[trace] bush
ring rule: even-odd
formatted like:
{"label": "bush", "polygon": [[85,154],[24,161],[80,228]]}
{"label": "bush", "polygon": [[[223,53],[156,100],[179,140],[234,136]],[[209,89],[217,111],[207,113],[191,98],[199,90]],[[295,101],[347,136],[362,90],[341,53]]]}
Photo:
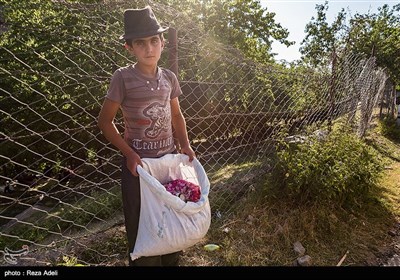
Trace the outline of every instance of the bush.
{"label": "bush", "polygon": [[383,165],[374,151],[353,134],[345,131],[334,131],[322,139],[316,136],[307,137],[302,143],[290,144],[284,141],[280,142],[280,149],[277,154],[278,158],[278,163],[274,172],[275,182],[279,182],[280,186],[280,192],[292,196],[294,196],[302,201],[328,200],[336,203],[342,204],[347,201],[354,202],[354,199],[367,194],[371,189],[379,180]]}
{"label": "bush", "polygon": [[388,117],[386,117],[382,120],[381,120],[379,124],[382,135],[388,138],[397,142],[400,142],[400,128],[396,123],[396,119]]}

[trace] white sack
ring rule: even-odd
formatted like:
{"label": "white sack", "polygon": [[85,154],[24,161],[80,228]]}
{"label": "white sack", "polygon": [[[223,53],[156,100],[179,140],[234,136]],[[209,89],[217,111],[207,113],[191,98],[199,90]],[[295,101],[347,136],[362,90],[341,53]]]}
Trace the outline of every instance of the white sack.
{"label": "white sack", "polygon": [[[211,212],[208,197],[210,185],[209,181],[203,167],[196,158],[190,163],[188,156],[181,154],[168,154],[160,158],[143,158],[142,160],[144,169],[138,166],[137,171],[140,177],[141,203],[138,232],[134,250],[130,254],[132,261],[143,256],[152,256],[168,254],[182,250],[194,245],[202,239],[206,234],[210,226],[211,220]],[[201,190],[201,196],[198,202],[186,202],[168,192],[163,185],[175,179],[182,179],[191,182],[200,186]]]}

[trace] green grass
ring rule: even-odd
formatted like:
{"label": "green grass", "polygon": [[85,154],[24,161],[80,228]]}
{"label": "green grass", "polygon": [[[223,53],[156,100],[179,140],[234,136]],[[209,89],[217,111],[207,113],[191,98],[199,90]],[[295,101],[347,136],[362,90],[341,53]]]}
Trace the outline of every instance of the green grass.
{"label": "green grass", "polygon": [[0,239],[0,248],[19,249],[28,242],[30,244],[43,244],[47,238],[56,236],[69,235],[76,232],[89,229],[90,225],[110,218],[122,209],[122,203],[120,197],[120,188],[116,187],[109,192],[94,191],[90,194],[90,198],[85,198],[80,200],[76,203],[60,204],[50,211],[36,211],[28,218],[24,219],[24,223],[18,223],[14,225],[8,234],[12,237],[4,236]]}
{"label": "green grass", "polygon": [[[211,227],[203,241],[186,250],[181,261],[181,265],[206,266],[292,266],[298,257],[293,248],[293,244],[299,240],[311,258],[312,266],[336,266],[344,255],[348,252],[341,266],[356,266],[372,264],[380,255],[383,248],[393,240],[388,233],[400,219],[400,143],[396,128],[390,127],[390,137],[388,137],[386,125],[383,121],[367,134],[365,142],[380,155],[386,168],[379,182],[366,193],[353,199],[351,204],[341,204],[328,200],[302,201],[295,196],[285,195],[284,189],[279,189],[266,170],[271,170],[272,162],[271,157],[255,161],[243,160],[238,163],[208,165],[206,169],[212,186],[210,198],[213,215]],[[86,227],[95,221],[94,216],[104,220],[112,218],[116,211],[120,211],[121,207],[119,188],[115,188],[114,195],[92,192],[93,199],[79,200],[73,207],[61,205],[52,211],[57,217],[35,215],[29,220],[37,226],[21,225],[12,232],[20,238],[16,244],[13,238],[2,236],[0,246],[9,246],[13,240],[15,249],[19,249],[27,240],[43,244],[49,235],[49,230],[67,235],[83,229],[59,220],[60,218],[73,221],[77,224]],[[125,265],[127,257],[127,243],[123,224],[103,232],[98,232],[89,236],[82,246],[76,246],[66,263],[73,265],[77,263],[109,265]],[[210,243],[220,245],[220,250],[204,251],[203,246]],[[219,210],[223,215],[215,215]]]}
{"label": "green grass", "polygon": [[[355,199],[351,204],[340,204],[327,200],[322,200],[305,203],[292,196],[285,195],[283,191],[276,190],[266,176],[257,181],[254,190],[231,205],[232,215],[219,219],[213,217],[212,225],[206,237],[203,241],[187,251],[181,265],[212,266],[291,266],[298,256],[293,249],[293,244],[299,240],[306,250],[306,254],[310,256],[312,265],[319,266],[336,266],[344,255],[348,252],[341,266],[362,266],[372,264],[381,255],[381,250],[391,242],[392,238],[388,233],[400,219],[400,142],[394,137],[385,137],[382,127],[378,126],[366,137],[366,143],[380,154],[386,167],[377,185],[371,188],[369,192]],[[228,170],[240,170],[240,166],[231,166],[225,172],[215,173],[224,176],[224,180],[234,180],[248,174],[248,170],[235,173],[235,179]],[[209,243],[221,245],[221,250],[210,252],[204,250],[203,246]],[[396,135],[397,131],[391,130],[390,135]]]}

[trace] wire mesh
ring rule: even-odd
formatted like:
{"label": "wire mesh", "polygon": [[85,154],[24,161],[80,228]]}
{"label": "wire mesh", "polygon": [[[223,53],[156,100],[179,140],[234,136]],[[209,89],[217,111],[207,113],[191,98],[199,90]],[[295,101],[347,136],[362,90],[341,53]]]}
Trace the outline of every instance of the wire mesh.
{"label": "wire mesh", "polygon": [[[214,218],[225,218],[231,213],[233,204],[251,190],[260,175],[271,171],[273,164],[271,160],[277,135],[285,129],[293,134],[312,124],[317,126],[343,117],[352,125],[360,136],[364,136],[370,123],[373,109],[378,105],[390,107],[392,86],[385,72],[377,67],[374,60],[350,54],[339,55],[335,64],[317,70],[305,67],[296,68],[273,64],[262,65],[248,59],[237,49],[219,42],[189,15],[170,6],[150,1],[109,1],[100,4],[85,4],[68,1],[13,1],[1,7],[2,16],[0,50],[0,187],[0,249],[3,253],[2,265],[12,265],[13,261],[21,265],[53,265],[71,260],[78,255],[78,263],[93,265],[112,265],[126,255],[122,233],[119,246],[90,246],[98,234],[124,222],[120,194],[120,154],[101,134],[95,123],[112,74],[117,68],[134,62],[118,39],[123,30],[121,14],[125,8],[141,7],[150,3],[161,22],[167,22],[178,30],[178,77],[184,94],[179,99],[186,122],[191,143],[211,180],[210,200]],[[124,124],[119,114],[116,123],[121,132]],[[160,65],[168,68],[167,60],[164,54]],[[29,254],[24,248],[29,245]],[[167,46],[166,53],[172,50]],[[19,258],[13,260],[13,254]]]}

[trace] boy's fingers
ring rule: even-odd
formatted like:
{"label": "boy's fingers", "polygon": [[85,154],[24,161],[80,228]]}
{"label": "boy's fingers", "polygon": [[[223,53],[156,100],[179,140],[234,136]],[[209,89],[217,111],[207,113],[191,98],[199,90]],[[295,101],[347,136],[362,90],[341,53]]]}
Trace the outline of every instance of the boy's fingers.
{"label": "boy's fingers", "polygon": [[139,176],[137,172],[137,170],[138,169],[134,168],[131,170],[131,173],[136,177],[138,177]]}

